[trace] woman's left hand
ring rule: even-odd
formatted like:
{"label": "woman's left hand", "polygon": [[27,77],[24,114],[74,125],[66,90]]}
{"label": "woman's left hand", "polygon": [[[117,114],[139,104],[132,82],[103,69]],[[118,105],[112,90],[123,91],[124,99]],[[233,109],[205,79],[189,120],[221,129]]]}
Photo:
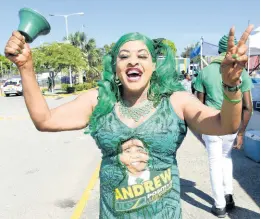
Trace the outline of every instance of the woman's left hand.
{"label": "woman's left hand", "polygon": [[233,27],[230,29],[228,41],[227,52],[224,60],[222,61],[221,66],[221,70],[223,83],[229,86],[233,87],[238,85],[241,83],[240,79],[242,71],[245,67],[246,62],[247,64],[248,58],[246,54],[247,50],[246,42],[254,26],[253,25],[249,25],[241,37],[237,45],[234,44],[234,42],[235,28]]}

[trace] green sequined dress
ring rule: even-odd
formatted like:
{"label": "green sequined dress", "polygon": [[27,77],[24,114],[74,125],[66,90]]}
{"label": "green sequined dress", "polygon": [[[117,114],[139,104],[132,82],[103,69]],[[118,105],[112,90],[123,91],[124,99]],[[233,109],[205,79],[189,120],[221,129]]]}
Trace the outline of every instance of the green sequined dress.
{"label": "green sequined dress", "polygon": [[[168,98],[163,98],[154,113],[145,121],[136,128],[130,128],[122,122],[116,115],[115,110],[103,117],[100,127],[92,135],[96,142],[102,153],[102,162],[100,172],[100,219],[151,219],[155,218],[160,219],[181,219],[180,188],[180,181],[176,158],[176,153],[178,148],[181,144],[187,132],[187,127],[184,121],[179,118],[173,109]],[[129,143],[134,139],[143,143],[135,144]]]}

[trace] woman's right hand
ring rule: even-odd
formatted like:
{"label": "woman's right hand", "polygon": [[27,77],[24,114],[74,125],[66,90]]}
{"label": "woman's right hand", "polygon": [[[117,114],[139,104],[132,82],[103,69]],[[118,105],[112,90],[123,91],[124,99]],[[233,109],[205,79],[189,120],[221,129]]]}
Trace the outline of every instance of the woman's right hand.
{"label": "woman's right hand", "polygon": [[21,33],[17,31],[14,31],[8,41],[5,48],[5,56],[18,67],[18,69],[26,67],[32,67],[33,63],[32,59],[31,50],[29,46],[25,41],[25,39],[23,35],[21,35]]}

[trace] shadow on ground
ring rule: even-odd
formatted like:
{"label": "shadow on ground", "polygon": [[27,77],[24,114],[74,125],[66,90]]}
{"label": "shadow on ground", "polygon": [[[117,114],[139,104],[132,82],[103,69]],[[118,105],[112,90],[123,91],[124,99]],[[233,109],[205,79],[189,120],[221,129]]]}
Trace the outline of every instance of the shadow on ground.
{"label": "shadow on ground", "polygon": [[[260,164],[255,162],[244,155],[244,153],[243,149],[239,150],[234,149],[232,152],[233,168],[233,176],[235,180],[237,180],[240,185],[245,191],[254,201],[260,208]],[[195,133],[192,132],[197,139],[204,145],[204,141],[202,139],[199,134]]]}
{"label": "shadow on ground", "polygon": [[233,150],[232,157],[233,161],[234,175],[234,179],[237,180],[240,185],[253,200],[260,208],[260,164],[253,161],[248,158],[244,155],[243,151]]}
{"label": "shadow on ground", "polygon": [[[205,211],[210,212],[211,212],[211,207],[210,207],[199,202],[193,198],[188,194],[193,194],[206,202],[211,206],[214,202],[214,200],[207,194],[200,190],[195,187],[196,183],[185,179],[180,178],[181,190],[181,199],[190,204]],[[259,214],[253,211],[240,207],[236,207],[234,210],[228,213],[228,217],[232,219],[258,219],[260,218]]]}
{"label": "shadow on ground", "polygon": [[180,179],[181,191],[181,199],[192,205],[205,211],[210,212],[211,208],[210,207],[203,204],[192,198],[189,194],[190,193],[191,193],[203,200],[204,200],[210,204],[211,206],[214,201],[209,195],[200,190],[195,187],[196,183],[189,180],[187,180],[182,178]]}

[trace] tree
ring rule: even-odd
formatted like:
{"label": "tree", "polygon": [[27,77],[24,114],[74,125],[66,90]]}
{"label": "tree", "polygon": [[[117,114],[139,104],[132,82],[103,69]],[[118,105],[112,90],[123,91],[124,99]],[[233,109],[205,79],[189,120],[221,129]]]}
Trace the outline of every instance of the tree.
{"label": "tree", "polygon": [[18,70],[17,69],[13,64],[11,61],[10,61],[4,56],[0,54],[0,76],[2,77],[6,74],[14,74],[12,73],[18,74]]}
{"label": "tree", "polygon": [[[72,45],[81,49],[83,49],[87,41],[87,37],[85,33],[83,32],[81,32],[77,31],[77,32],[70,34],[68,38],[69,41]],[[64,40],[67,40],[66,36],[65,38],[64,36]]]}
{"label": "tree", "polygon": [[70,44],[58,43],[53,43],[51,44],[45,44],[42,46],[33,49],[33,58],[35,66],[36,71],[42,71],[46,69],[48,69],[56,73],[56,74],[62,71],[69,73],[69,67],[71,67],[73,71],[81,71],[87,69],[86,63],[84,59],[84,56],[80,49],[75,47],[74,46]]}
{"label": "tree", "polygon": [[174,55],[174,57],[175,57],[177,50],[174,42],[173,42],[169,40],[165,39],[164,41],[163,39],[163,43],[167,44],[172,50]]}
{"label": "tree", "polygon": [[95,39],[91,38],[85,45],[83,49],[84,55],[87,61],[88,65],[87,72],[90,80],[94,80],[100,78],[100,75],[99,66],[101,66],[102,59],[102,55],[100,49],[97,48]]}
{"label": "tree", "polygon": [[111,43],[110,45],[106,44],[105,44],[103,48],[101,48],[102,54],[105,55],[109,53],[112,49],[114,47],[115,43]]}
{"label": "tree", "polygon": [[[199,46],[199,42],[193,45],[188,46],[185,48],[184,49],[184,50],[181,55],[181,57],[186,58],[190,58],[190,54],[194,48],[198,47]],[[198,55],[191,59],[191,62],[196,63],[200,63],[201,59],[200,61],[200,56]],[[202,57],[205,58],[205,56]]]}
{"label": "tree", "polygon": [[190,56],[191,51],[196,47],[194,45],[191,45],[187,46],[185,49],[184,47],[184,51],[181,53],[181,57],[185,58],[189,58]]}
{"label": "tree", "polygon": [[[94,80],[95,78],[99,78],[99,66],[101,66],[101,61],[102,54],[101,50],[96,47],[96,43],[95,39],[91,38],[88,41],[86,34],[83,32],[76,32],[74,33],[69,35],[69,40],[72,45],[78,48],[80,48],[84,55],[86,63],[87,68],[86,71],[88,73],[89,79]],[[83,73],[82,71],[79,77],[80,81],[78,82],[83,83]]]}

